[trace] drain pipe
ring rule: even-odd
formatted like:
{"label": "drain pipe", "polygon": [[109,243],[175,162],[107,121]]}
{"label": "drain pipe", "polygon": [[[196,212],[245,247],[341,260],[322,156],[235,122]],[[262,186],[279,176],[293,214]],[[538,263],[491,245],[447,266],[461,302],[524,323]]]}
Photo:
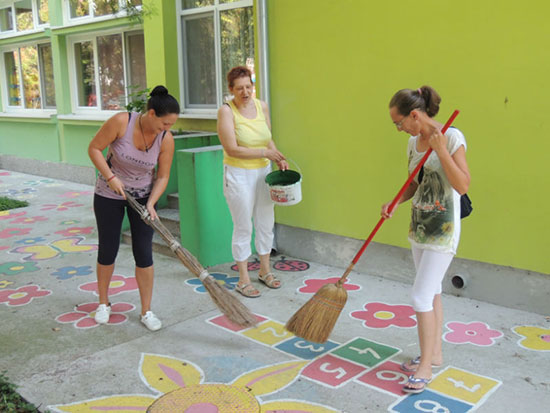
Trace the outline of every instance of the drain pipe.
{"label": "drain pipe", "polygon": [[451,278],[451,283],[454,288],[459,289],[461,290],[466,288],[467,282],[467,277],[463,275],[459,274],[454,274]]}
{"label": "drain pipe", "polygon": [[259,33],[258,40],[259,38],[259,57],[261,93],[261,99],[265,101],[270,107],[269,69],[268,48],[267,9],[267,0],[257,0],[257,21]]}
{"label": "drain pipe", "polygon": [[[257,0],[257,20],[259,45],[259,64],[260,68],[259,75],[261,87],[261,99],[267,103],[269,108],[271,108],[270,101],[269,69],[268,46],[268,34],[267,11],[267,0]],[[276,230],[274,234],[272,246],[272,252],[275,256],[278,250],[277,243]]]}

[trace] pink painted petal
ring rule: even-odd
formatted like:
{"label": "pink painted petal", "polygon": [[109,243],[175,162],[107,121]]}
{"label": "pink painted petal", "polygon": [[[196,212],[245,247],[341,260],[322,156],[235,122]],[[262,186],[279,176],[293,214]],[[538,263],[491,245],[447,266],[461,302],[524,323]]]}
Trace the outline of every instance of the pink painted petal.
{"label": "pink painted petal", "polygon": [[132,310],[135,309],[135,306],[131,304],[122,302],[120,303],[116,303],[111,306],[113,312],[120,313],[124,313]]}
{"label": "pink painted petal", "polygon": [[172,368],[161,363],[159,363],[158,366],[170,380],[180,387],[182,388],[186,387],[185,382],[182,376],[179,372]]}
{"label": "pink painted petal", "polygon": [[122,314],[112,313],[109,319],[108,324],[119,324],[124,322],[127,320],[127,316]]}
{"label": "pink painted petal", "polygon": [[97,282],[90,282],[81,285],[78,287],[80,290],[87,291],[97,292],[98,290]]}
{"label": "pink painted petal", "polygon": [[98,326],[98,325],[94,319],[90,317],[85,317],[76,323],[75,327],[82,328],[90,328]]}
{"label": "pink painted petal", "polygon": [[56,321],[63,323],[71,323],[76,321],[82,318],[87,316],[87,313],[77,312],[69,312],[71,313],[66,313],[61,315],[56,318]]}
{"label": "pink painted petal", "polygon": [[99,305],[99,303],[98,302],[95,302],[91,303],[85,303],[77,306],[76,309],[78,311],[82,311],[87,313],[91,313],[95,311]]}

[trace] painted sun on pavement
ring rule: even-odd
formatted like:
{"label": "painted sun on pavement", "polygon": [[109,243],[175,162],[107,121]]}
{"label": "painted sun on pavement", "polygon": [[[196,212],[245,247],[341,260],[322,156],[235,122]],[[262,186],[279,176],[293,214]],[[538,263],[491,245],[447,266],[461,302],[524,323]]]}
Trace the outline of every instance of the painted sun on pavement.
{"label": "painted sun on pavement", "polygon": [[231,413],[240,412],[282,412],[325,413],[337,412],[337,410],[306,401],[286,400],[273,400],[262,402],[259,397],[271,394],[293,383],[307,362],[303,361],[293,361],[280,363],[250,371],[238,377],[229,384],[205,383],[204,373],[200,367],[190,361],[163,355],[142,353],[139,371],[142,381],[155,395],[117,395],[98,398],[70,404],[50,406],[48,408],[57,412],[67,412],[90,413],[100,411],[106,412],[137,411],[145,412],[150,407],[152,412],[169,412],[173,402],[177,402],[178,411]]}

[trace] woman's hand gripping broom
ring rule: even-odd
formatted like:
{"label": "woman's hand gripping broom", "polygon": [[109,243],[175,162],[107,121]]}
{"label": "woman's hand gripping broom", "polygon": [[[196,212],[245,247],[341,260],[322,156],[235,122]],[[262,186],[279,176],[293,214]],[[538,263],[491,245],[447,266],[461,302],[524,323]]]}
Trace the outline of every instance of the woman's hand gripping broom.
{"label": "woman's hand gripping broom", "polygon": [[230,321],[240,326],[250,327],[257,324],[257,319],[244,304],[239,301],[237,297],[232,294],[224,287],[219,284],[187,249],[183,248],[159,219],[153,220],[150,219],[150,214],[144,206],[138,203],[132,195],[125,191],[126,199],[133,209],[140,214],[141,218],[159,234],[184,265],[196,276],[200,279],[215,304]]}
{"label": "woman's hand gripping broom", "polygon": [[[339,280],[334,284],[327,284],[318,290],[315,295],[298,310],[289,320],[286,325],[286,329],[297,336],[312,342],[321,343],[326,342],[347,300],[347,292],[343,285],[355,265],[378,230],[385,220],[383,216],[377,224]],[[392,211],[403,194],[426,161],[433,150],[430,147],[419,163],[410,175],[401,189],[388,207],[388,211]],[[460,112],[456,109],[443,127],[440,133],[444,134]]]}

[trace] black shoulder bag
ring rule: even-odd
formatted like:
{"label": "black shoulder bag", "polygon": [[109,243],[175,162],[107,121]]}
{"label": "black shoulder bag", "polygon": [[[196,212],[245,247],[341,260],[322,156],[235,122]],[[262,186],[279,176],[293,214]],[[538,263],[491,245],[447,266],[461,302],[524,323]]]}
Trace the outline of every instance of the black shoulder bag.
{"label": "black shoulder bag", "polygon": [[[473,210],[472,203],[470,199],[467,194],[463,194],[460,199],[461,215],[461,219],[469,216]],[[418,174],[418,179],[419,185],[422,181],[424,172],[424,166],[422,166]]]}

